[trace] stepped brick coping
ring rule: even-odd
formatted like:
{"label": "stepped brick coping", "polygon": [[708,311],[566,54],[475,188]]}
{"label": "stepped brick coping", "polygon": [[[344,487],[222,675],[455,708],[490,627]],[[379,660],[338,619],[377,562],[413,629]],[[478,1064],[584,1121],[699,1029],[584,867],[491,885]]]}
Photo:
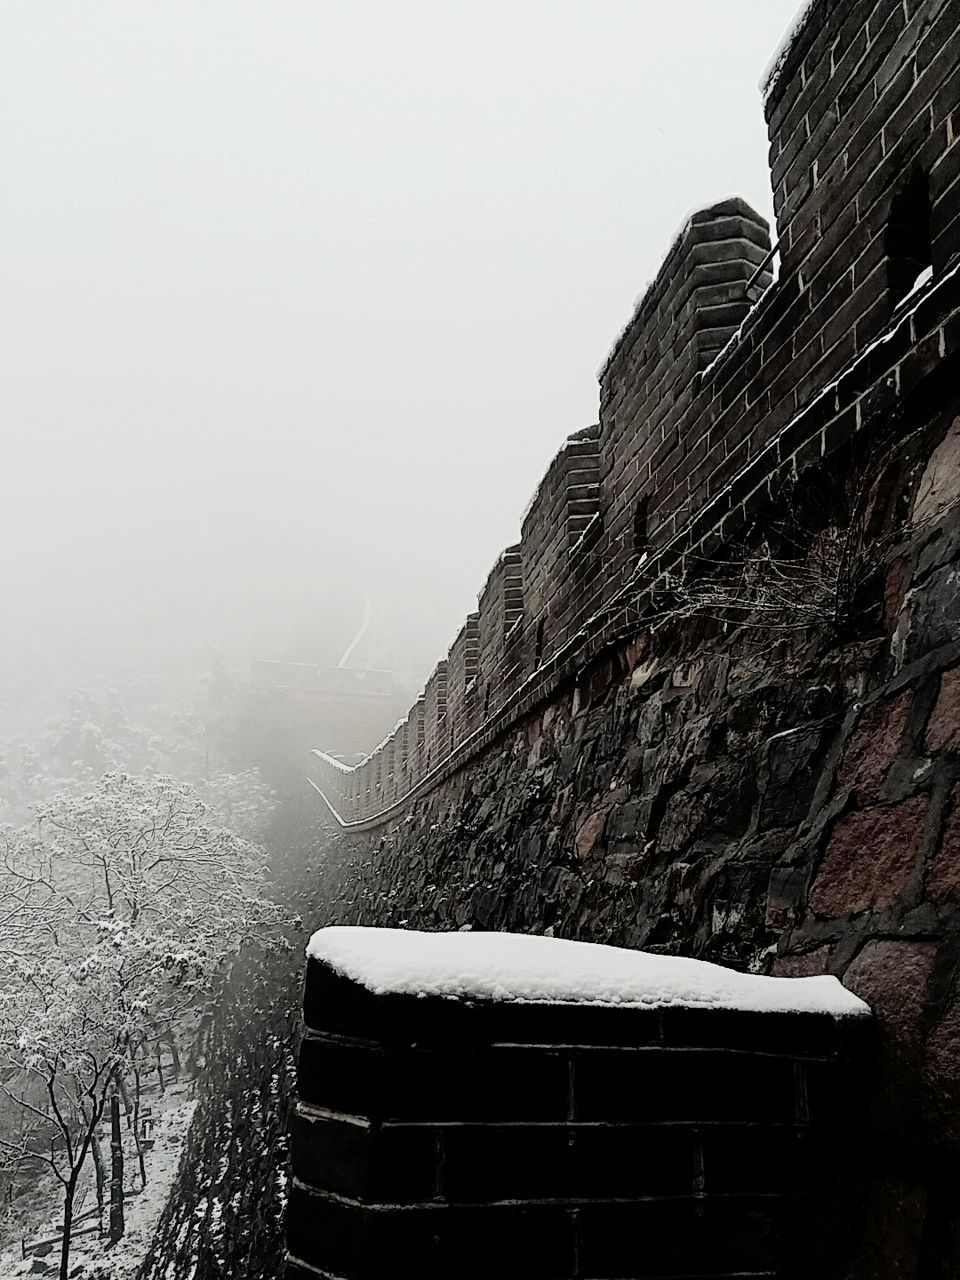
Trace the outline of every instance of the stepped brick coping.
{"label": "stepped brick coping", "polygon": [[629,1007],[643,1009],[704,1009],[759,1013],[812,1013],[844,1018],[868,1016],[868,1007],[832,976],[783,978],[744,973],[699,960],[550,937],[500,933],[445,932],[431,933],[368,927],[331,926],[314,933],[307,947],[307,957],[374,995],[465,1001]]}

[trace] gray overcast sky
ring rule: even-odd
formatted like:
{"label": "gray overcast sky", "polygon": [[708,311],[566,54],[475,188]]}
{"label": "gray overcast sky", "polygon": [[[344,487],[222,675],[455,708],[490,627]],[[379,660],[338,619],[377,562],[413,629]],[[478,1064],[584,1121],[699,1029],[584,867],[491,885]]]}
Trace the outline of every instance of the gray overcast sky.
{"label": "gray overcast sky", "polygon": [[352,628],[360,588],[371,591],[382,647],[387,617],[398,663],[420,677],[448,645],[501,547],[517,539],[521,509],[563,437],[597,418],[596,368],[690,209],[736,193],[769,212],[765,130],[757,83],[799,0],[532,0],[341,2],[303,0],[6,0],[0,11],[0,416],[4,428],[2,630],[12,671],[25,645],[47,655],[233,639],[236,654],[275,649],[291,624]]}

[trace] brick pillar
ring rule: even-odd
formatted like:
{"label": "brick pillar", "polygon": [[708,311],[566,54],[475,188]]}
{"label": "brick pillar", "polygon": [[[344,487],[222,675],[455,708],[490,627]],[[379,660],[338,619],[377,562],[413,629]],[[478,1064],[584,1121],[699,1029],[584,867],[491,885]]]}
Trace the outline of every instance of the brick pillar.
{"label": "brick pillar", "polygon": [[523,673],[530,674],[566,642],[595,606],[602,576],[590,562],[589,550],[599,541],[599,425],[593,425],[569,437],[551,463],[529,505],[522,524],[521,553],[524,600],[523,641]]}
{"label": "brick pillar", "polygon": [[423,694],[409,711],[408,722],[408,767],[407,776],[408,786],[414,786],[422,778],[424,771],[425,747],[425,700]]}
{"label": "brick pillar", "polygon": [[288,1280],[489,1279],[538,1280],[778,1277],[786,1263],[804,1263],[797,1275],[824,1276],[840,1248],[836,1234],[854,1214],[855,1196],[849,1168],[856,1146],[854,1081],[868,1020],[815,1013],[755,1013],[713,1009],[515,1003],[376,994],[311,958],[308,964],[304,1011],[307,1031],[301,1048],[291,1147],[292,1183],[287,1218]]}
{"label": "brick pillar", "polygon": [[[643,551],[655,552],[672,533],[674,520],[688,499],[688,477],[707,450],[709,423],[702,420],[693,436],[685,419],[695,392],[695,375],[706,368],[735,333],[753,304],[758,289],[747,287],[769,253],[770,241],[768,224],[742,199],[732,199],[693,214],[676,239],[661,268],[611,352],[600,374],[600,499],[608,540],[602,588],[607,599],[631,576]],[[643,546],[637,546],[636,523],[642,509],[644,528]],[[773,273],[767,268],[756,279],[761,288],[770,282]]]}

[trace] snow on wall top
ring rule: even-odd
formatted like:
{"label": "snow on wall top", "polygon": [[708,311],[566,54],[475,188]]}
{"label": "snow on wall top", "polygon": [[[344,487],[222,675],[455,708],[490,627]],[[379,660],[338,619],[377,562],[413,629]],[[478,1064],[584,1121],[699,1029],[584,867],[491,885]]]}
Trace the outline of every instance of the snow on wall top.
{"label": "snow on wall top", "polygon": [[377,994],[400,994],[474,1000],[625,1006],[648,1008],[694,1007],[757,1012],[818,1012],[841,1016],[867,1015],[868,1007],[832,977],[782,978],[745,974],[702,961],[555,938],[504,933],[430,933],[367,927],[330,926],[313,934],[306,954]]}
{"label": "snow on wall top", "polygon": [[759,86],[765,102],[770,97],[779,79],[781,73],[805,27],[812,11],[815,0],[802,0],[794,17],[762,75]]}

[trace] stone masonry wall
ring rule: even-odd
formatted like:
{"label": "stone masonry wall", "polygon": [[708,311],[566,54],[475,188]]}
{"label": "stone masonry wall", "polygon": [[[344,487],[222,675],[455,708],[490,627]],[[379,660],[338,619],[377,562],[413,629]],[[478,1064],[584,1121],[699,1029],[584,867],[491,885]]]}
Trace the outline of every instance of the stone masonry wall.
{"label": "stone masonry wall", "polygon": [[415,714],[355,770],[316,752],[310,774],[332,813],[325,881],[330,921],[432,928],[518,929],[688,954],[763,971],[835,974],[872,1004],[882,1028],[878,1071],[863,1087],[871,1113],[861,1194],[843,1200],[853,1239],[851,1256],[833,1258],[838,1280],[947,1280],[960,1274],[960,1212],[955,1193],[960,1141],[960,250],[958,235],[960,6],[941,0],[816,0],[766,95],[782,270],[766,292],[764,226],[739,200],[712,207],[688,222],[601,372],[600,428],[577,434],[554,460],[526,516],[508,576],[499,573],[447,656],[444,713],[431,693]]}
{"label": "stone masonry wall", "polygon": [[[696,213],[687,221],[600,373],[600,428],[576,434],[553,463],[523,523],[521,543],[502,557],[480,604],[446,657],[448,692],[445,723],[430,749],[403,754],[390,786],[376,785],[374,762],[357,765],[370,784],[347,783],[337,766],[318,754],[311,775],[344,823],[383,821],[395,806],[442,778],[559,686],[571,667],[616,639],[640,612],[637,602],[736,534],[766,500],[782,474],[833,453],[858,432],[870,431],[900,397],[960,347],[960,141],[960,10],[954,0],[816,0],[765,97],[781,269],[772,285],[768,228],[742,200],[730,200]],[[931,277],[919,293],[909,294],[924,267]],[[501,635],[505,609],[512,624]],[[498,581],[509,564],[510,584]]]}
{"label": "stone masonry wall", "polygon": [[[662,619],[596,658],[544,705],[383,830],[335,835],[325,874],[329,921],[429,928],[476,928],[540,932],[686,954],[782,975],[832,972],[873,1005],[883,1032],[877,1080],[865,1081],[873,1122],[864,1149],[871,1174],[861,1199],[844,1201],[844,1216],[865,1215],[848,1280],[960,1275],[960,1216],[953,1172],[960,1157],[960,401],[956,363],[934,394],[910,407],[914,423],[885,450],[847,451],[839,488],[864,495],[861,518],[870,546],[882,548],[854,614],[835,625],[736,626],[700,611]],[[827,511],[809,533],[806,566],[817,566],[824,536],[835,537],[835,512]],[[818,468],[793,493],[795,508],[809,495],[825,504],[829,483]],[[779,511],[754,530],[754,551],[762,557]]]}

